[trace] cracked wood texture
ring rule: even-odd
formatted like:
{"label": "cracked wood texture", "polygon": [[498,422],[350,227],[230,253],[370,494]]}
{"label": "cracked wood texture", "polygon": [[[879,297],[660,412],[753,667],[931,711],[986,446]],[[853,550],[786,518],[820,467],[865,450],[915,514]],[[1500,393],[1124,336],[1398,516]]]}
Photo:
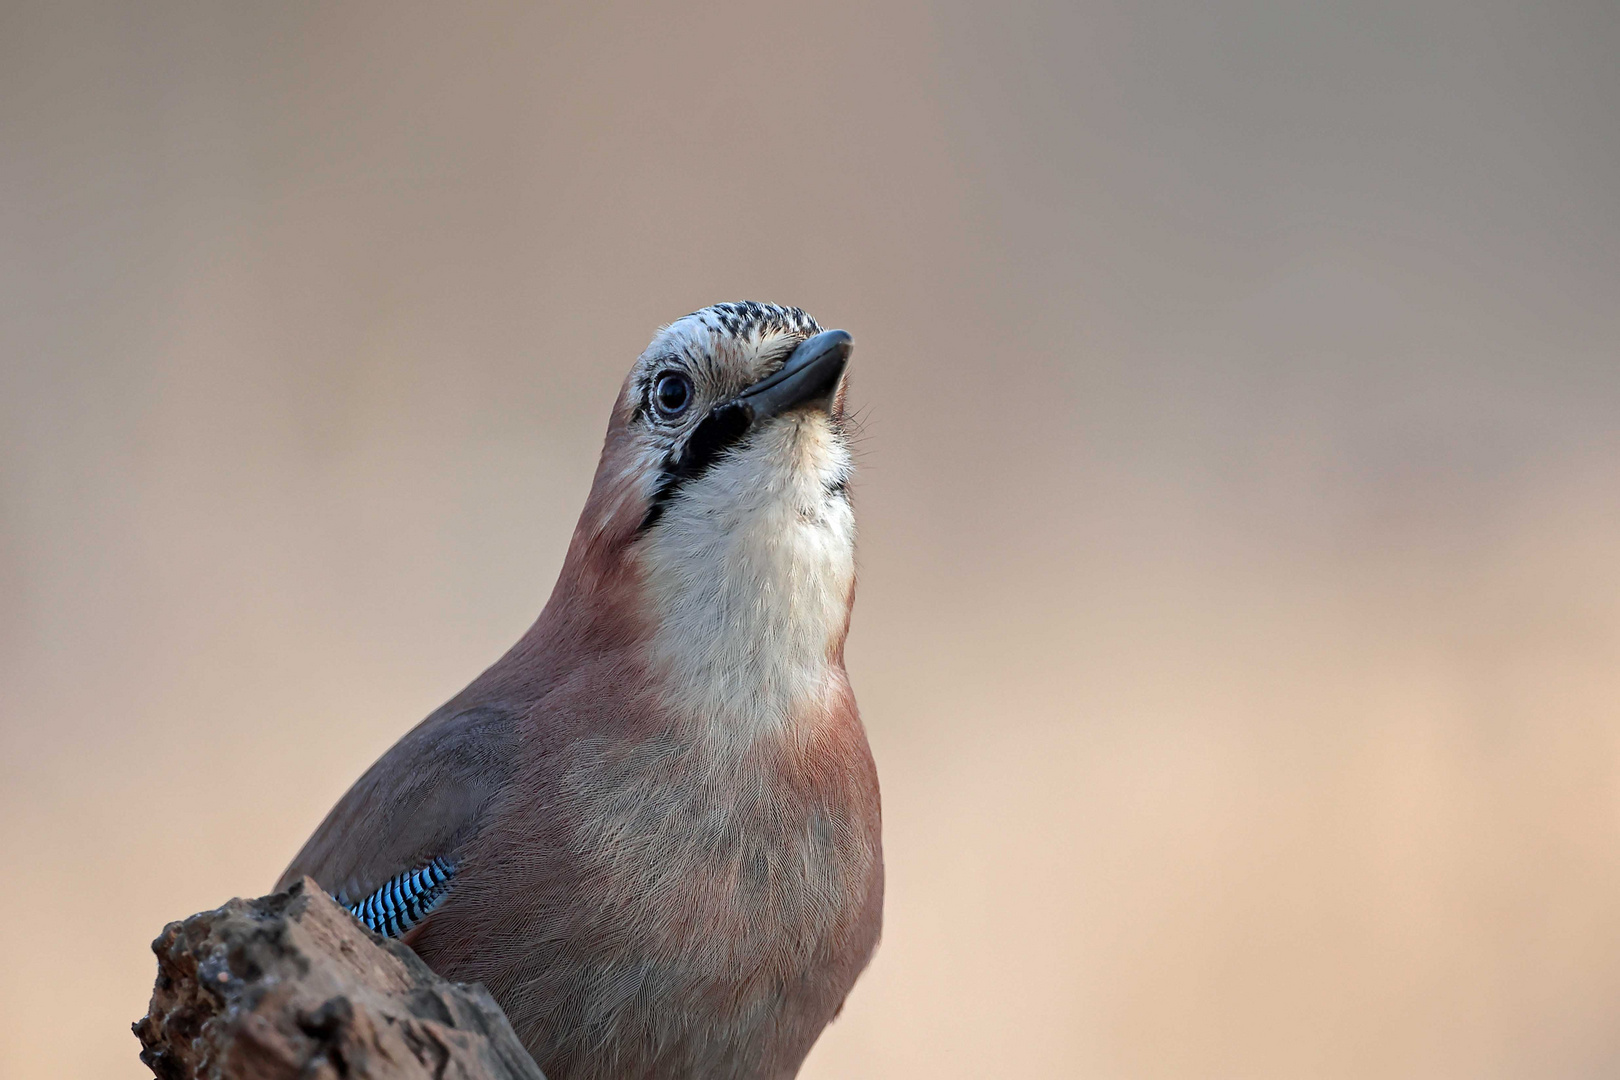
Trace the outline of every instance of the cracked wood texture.
{"label": "cracked wood texture", "polygon": [[484,987],[449,982],[432,972],[407,946],[373,935],[307,878],[287,891],[255,900],[234,899],[222,907],[167,926],[153,945],[160,966],[148,1015],[132,1026],[142,1045],[141,1060],[162,1080],[545,1080]]}

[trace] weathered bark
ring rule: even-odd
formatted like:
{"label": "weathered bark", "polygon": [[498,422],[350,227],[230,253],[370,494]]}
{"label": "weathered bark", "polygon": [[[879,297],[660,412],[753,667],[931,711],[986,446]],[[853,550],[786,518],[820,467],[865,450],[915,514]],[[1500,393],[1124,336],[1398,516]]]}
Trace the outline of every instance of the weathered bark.
{"label": "weathered bark", "polygon": [[167,926],[153,945],[160,967],[148,1015],[133,1027],[143,1046],[141,1059],[162,1080],[545,1080],[496,1003],[481,986],[452,983],[433,973],[408,947],[373,935],[307,878],[291,890],[255,900],[233,900],[222,907]]}

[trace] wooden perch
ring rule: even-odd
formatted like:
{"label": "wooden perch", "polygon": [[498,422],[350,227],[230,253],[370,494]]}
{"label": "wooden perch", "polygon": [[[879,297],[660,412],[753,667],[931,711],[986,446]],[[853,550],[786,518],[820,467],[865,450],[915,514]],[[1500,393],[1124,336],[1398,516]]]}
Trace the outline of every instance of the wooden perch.
{"label": "wooden perch", "polygon": [[215,910],[167,926],[153,945],[160,967],[147,1017],[132,1026],[142,1045],[141,1060],[162,1080],[542,1080],[541,1071],[522,1047],[504,1014],[482,986],[452,983],[435,974],[405,945],[373,935],[307,878],[288,891],[255,900],[236,899]]}

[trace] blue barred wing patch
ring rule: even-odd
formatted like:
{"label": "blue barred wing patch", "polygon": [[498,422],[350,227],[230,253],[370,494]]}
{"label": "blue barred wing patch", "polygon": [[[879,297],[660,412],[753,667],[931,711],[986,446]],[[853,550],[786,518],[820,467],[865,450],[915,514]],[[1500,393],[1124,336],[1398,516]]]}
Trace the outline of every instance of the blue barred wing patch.
{"label": "blue barred wing patch", "polygon": [[388,937],[400,937],[416,925],[441,902],[448,893],[455,870],[454,862],[439,856],[422,867],[402,873],[392,878],[363,900],[348,906],[348,910],[375,932]]}

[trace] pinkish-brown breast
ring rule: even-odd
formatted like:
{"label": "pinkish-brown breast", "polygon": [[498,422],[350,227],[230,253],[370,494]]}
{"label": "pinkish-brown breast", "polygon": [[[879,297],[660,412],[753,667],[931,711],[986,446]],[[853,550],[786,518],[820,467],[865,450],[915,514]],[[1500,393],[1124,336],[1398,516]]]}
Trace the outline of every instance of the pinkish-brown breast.
{"label": "pinkish-brown breast", "polygon": [[740,755],[719,753],[700,727],[662,717],[648,677],[627,648],[619,662],[597,662],[546,693],[523,733],[514,782],[464,857],[461,888],[410,942],[432,966],[448,976],[489,986],[551,1079],[791,1076],[872,955],[880,931],[882,884],[879,789],[865,736],[842,670],[824,710]]}

